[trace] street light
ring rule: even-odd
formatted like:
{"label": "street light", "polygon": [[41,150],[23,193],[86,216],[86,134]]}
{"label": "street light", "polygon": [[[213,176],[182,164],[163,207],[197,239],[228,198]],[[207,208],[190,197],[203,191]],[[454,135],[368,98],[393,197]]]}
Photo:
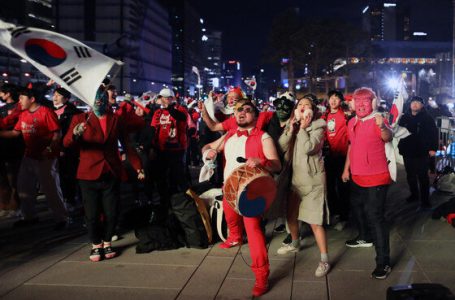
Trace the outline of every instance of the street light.
{"label": "street light", "polygon": [[389,89],[394,91],[397,90],[398,87],[400,82],[399,81],[397,78],[391,78],[387,79],[387,86]]}

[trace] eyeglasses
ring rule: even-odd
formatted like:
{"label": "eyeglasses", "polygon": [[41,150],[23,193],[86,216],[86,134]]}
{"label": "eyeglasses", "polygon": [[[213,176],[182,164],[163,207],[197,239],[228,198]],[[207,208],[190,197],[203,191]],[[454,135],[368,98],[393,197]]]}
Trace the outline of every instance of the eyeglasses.
{"label": "eyeglasses", "polygon": [[248,113],[252,113],[254,111],[252,107],[244,107],[242,106],[236,109],[236,110],[238,113],[243,112]]}

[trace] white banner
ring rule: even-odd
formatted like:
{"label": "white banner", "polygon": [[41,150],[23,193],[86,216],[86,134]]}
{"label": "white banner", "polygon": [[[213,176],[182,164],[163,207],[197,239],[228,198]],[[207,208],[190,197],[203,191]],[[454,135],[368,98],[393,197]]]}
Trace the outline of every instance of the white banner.
{"label": "white banner", "polygon": [[102,81],[115,64],[122,65],[123,63],[110,58],[85,45],[77,40],[61,34],[54,32],[36,28],[17,26],[13,24],[4,22],[0,20],[0,44],[14,52],[26,60],[44,74],[83,101],[93,107],[96,93]]}

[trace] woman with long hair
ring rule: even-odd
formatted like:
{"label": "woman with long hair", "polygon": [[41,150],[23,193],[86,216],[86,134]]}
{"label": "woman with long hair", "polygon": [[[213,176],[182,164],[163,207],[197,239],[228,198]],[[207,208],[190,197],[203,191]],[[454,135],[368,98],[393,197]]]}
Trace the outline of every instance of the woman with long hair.
{"label": "woman with long hair", "polygon": [[315,272],[315,276],[320,277],[325,276],[330,269],[326,235],[323,225],[329,216],[326,198],[326,180],[322,152],[326,123],[318,113],[314,95],[308,94],[299,100],[285,130],[279,139],[279,143],[285,153],[285,158],[292,167],[291,192],[288,198],[287,209],[287,222],[292,238],[291,242],[278,249],[278,254],[285,254],[299,251],[300,246],[299,233],[299,220],[310,224],[321,254],[321,260]]}

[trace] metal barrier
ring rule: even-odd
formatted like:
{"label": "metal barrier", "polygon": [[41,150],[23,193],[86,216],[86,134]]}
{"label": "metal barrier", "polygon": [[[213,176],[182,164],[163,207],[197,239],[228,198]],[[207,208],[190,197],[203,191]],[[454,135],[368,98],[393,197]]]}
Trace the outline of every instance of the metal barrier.
{"label": "metal barrier", "polygon": [[439,150],[436,154],[436,169],[439,173],[447,166],[454,168],[455,166],[455,117],[436,117],[436,123],[439,134]]}

